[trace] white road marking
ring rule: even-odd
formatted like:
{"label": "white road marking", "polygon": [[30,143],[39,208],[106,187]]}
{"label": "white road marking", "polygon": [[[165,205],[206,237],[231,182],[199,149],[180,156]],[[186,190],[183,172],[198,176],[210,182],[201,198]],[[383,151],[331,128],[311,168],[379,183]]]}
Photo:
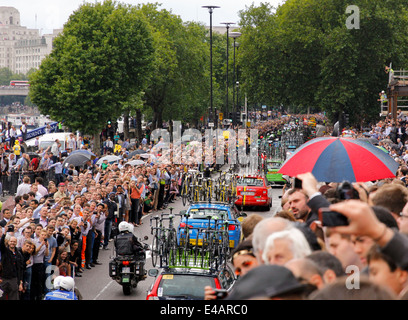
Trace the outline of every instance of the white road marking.
{"label": "white road marking", "polygon": [[112,280],[98,293],[98,295],[92,300],[97,300],[104,291],[114,282],[116,281]]}

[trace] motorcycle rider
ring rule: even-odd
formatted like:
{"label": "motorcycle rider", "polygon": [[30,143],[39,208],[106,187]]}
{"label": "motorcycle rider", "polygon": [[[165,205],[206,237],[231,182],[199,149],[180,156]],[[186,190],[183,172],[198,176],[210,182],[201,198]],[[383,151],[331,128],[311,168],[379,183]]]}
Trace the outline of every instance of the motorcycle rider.
{"label": "motorcycle rider", "polygon": [[[140,261],[140,265],[141,275],[144,275],[144,265],[146,256],[145,253],[144,246],[139,242],[137,238],[133,233],[133,226],[125,221],[120,222],[118,227],[119,233],[114,239],[114,244],[116,252],[116,256],[119,257],[128,255],[133,256],[135,261]],[[142,277],[145,278],[146,276]]]}
{"label": "motorcycle rider", "polygon": [[73,278],[69,276],[57,276],[54,280],[54,288],[55,290],[48,292],[45,296],[44,300],[79,300],[75,292],[75,282]]}

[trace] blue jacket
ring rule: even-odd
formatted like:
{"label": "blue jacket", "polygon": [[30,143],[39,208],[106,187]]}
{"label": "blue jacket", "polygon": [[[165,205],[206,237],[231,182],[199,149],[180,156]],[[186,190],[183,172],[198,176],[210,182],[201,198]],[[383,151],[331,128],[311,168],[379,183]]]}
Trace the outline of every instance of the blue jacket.
{"label": "blue jacket", "polygon": [[78,300],[77,296],[76,296],[75,292],[70,292],[62,290],[55,290],[46,294],[44,300]]}

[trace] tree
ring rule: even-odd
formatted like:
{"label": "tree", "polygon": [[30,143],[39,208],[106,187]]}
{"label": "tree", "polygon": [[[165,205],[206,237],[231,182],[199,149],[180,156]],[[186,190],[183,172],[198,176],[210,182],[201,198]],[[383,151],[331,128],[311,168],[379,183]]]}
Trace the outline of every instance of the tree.
{"label": "tree", "polygon": [[157,4],[139,5],[139,7],[149,21],[153,31],[154,44],[156,53],[153,62],[154,68],[150,75],[150,80],[144,91],[144,97],[145,105],[153,110],[153,129],[162,126],[163,120],[180,119],[188,121],[198,117],[205,110],[204,97],[209,90],[206,82],[208,78],[208,45],[204,42],[206,32],[203,26],[193,22],[184,23],[179,17],[164,9],[159,10]]}
{"label": "tree", "polygon": [[41,112],[58,121],[62,121],[73,130],[78,130],[85,134],[98,134],[108,119],[115,119],[121,116],[123,103],[143,89],[151,67],[151,62],[154,52],[153,43],[149,27],[143,15],[133,7],[110,1],[92,4],[88,3],[82,5],[70,17],[61,34],[55,38],[53,51],[42,62],[38,71],[33,74],[30,78],[31,85],[30,96],[33,102],[37,104]]}
{"label": "tree", "polygon": [[314,107],[327,112],[334,122],[346,111],[355,124],[372,119],[378,114],[379,109],[377,101],[378,93],[386,87],[387,83],[384,67],[392,61],[394,66],[399,65],[404,66],[407,62],[406,46],[408,42],[405,28],[408,16],[406,7],[407,1],[356,0],[352,3],[359,8],[360,25],[358,29],[349,28],[347,22],[351,15],[345,11],[351,3],[344,0],[288,0],[274,11],[270,6],[263,4],[259,7],[252,6],[241,12],[242,44],[241,52],[243,76],[248,96],[256,102],[264,102],[295,106],[301,111],[309,107]]}

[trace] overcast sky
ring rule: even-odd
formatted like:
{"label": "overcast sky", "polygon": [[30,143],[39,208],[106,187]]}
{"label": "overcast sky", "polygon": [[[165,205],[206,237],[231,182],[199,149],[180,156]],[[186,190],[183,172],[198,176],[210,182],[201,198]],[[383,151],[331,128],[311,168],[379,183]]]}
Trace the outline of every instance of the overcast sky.
{"label": "overcast sky", "polygon": [[[161,8],[167,9],[173,13],[180,16],[183,21],[198,21],[209,25],[210,17],[208,10],[201,7],[205,5],[213,5],[221,7],[216,9],[212,15],[213,21],[213,26],[219,26],[223,22],[238,22],[238,11],[244,9],[252,4],[258,6],[263,2],[268,2],[273,6],[277,6],[286,0],[272,0],[268,1],[250,0],[167,0],[155,1],[127,0],[122,2],[132,4],[157,2],[162,4]],[[67,19],[79,6],[85,2],[95,2],[95,0],[0,0],[0,6],[11,6],[19,10],[21,19],[21,25],[30,28],[40,29],[42,33],[49,33],[54,29],[62,28]]]}

